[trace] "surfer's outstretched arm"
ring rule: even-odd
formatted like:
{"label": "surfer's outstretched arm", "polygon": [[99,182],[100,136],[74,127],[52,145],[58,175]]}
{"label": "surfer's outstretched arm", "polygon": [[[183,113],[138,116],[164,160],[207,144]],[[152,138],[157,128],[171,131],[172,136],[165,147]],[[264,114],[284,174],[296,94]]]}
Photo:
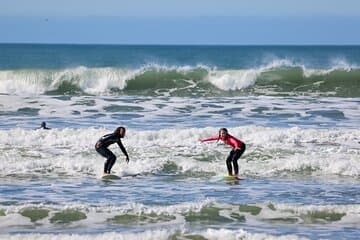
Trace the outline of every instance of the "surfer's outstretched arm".
{"label": "surfer's outstretched arm", "polygon": [[206,138],[202,139],[199,139],[200,142],[205,142],[210,141],[219,140],[219,137],[217,136],[214,136]]}

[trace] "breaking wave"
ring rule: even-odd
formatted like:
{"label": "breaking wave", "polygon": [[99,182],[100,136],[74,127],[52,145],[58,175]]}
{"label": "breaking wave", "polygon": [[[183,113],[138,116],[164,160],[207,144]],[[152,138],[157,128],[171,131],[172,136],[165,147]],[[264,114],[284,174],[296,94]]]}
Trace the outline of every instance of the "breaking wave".
{"label": "breaking wave", "polygon": [[80,67],[61,69],[34,69],[0,70],[0,94],[69,94],[80,95],[84,94],[95,95],[151,95],[192,96],[223,96],[246,95],[308,95],[354,97],[360,97],[359,81],[360,77],[360,68],[356,66],[351,66],[343,63],[339,63],[333,67],[326,69],[310,69],[302,65],[295,64],[288,60],[276,60],[267,65],[245,69],[221,69],[204,65],[190,66],[165,66],[154,64],[150,64],[136,69],[115,67],[98,68]]}

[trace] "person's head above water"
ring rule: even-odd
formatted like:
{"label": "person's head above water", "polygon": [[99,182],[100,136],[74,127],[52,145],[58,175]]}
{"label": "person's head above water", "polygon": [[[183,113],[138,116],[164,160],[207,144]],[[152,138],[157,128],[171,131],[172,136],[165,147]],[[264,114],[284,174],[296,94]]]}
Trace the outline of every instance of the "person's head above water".
{"label": "person's head above water", "polygon": [[125,136],[126,131],[125,127],[119,126],[121,127],[119,127],[115,129],[114,134],[121,136],[119,137],[122,138]]}
{"label": "person's head above water", "polygon": [[36,129],[44,129],[48,130],[51,129],[46,126],[46,122],[44,121],[42,122],[41,123],[41,124],[39,128]]}

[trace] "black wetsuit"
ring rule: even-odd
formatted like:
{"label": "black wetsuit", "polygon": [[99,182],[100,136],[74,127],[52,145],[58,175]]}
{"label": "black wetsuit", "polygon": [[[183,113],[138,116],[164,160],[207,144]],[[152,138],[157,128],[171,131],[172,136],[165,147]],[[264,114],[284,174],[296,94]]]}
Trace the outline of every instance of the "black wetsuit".
{"label": "black wetsuit", "polygon": [[108,146],[112,144],[117,143],[124,155],[128,158],[128,155],[125,148],[122,143],[120,138],[120,134],[113,133],[105,135],[98,140],[95,146],[96,151],[101,155],[107,159],[105,162],[104,167],[104,173],[108,173],[110,174],[111,169],[116,161],[116,157],[113,153],[113,152],[108,149]]}
{"label": "black wetsuit", "polygon": [[236,175],[238,175],[239,169],[238,164],[238,160],[242,155],[244,152],[246,148],[246,145],[243,143],[241,148],[234,150],[236,149],[231,150],[230,154],[229,155],[226,160],[226,163],[229,175],[233,174],[232,173],[232,167],[231,163],[233,163],[234,169],[235,176]]}

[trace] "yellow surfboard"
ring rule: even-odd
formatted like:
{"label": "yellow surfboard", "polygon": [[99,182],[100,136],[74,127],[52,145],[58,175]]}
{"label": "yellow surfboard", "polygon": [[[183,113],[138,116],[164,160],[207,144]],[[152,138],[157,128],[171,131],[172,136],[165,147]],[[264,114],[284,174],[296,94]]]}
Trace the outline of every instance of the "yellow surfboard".
{"label": "yellow surfboard", "polygon": [[226,175],[222,177],[224,178],[222,179],[231,181],[235,180],[233,181],[245,180],[245,178],[244,177],[236,176]]}
{"label": "yellow surfboard", "polygon": [[105,174],[100,177],[103,179],[112,180],[121,179],[121,177],[113,174]]}

